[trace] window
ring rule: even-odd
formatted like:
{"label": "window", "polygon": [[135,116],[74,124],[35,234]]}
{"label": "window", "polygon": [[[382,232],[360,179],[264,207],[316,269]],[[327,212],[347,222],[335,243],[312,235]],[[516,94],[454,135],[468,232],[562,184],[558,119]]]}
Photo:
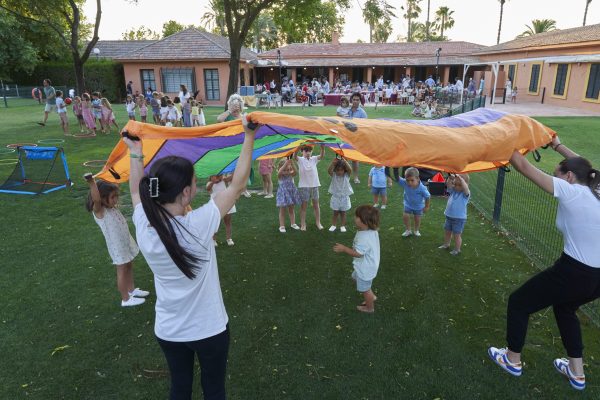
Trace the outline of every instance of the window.
{"label": "window", "polygon": [[206,100],[220,100],[220,96],[219,79],[218,69],[204,69],[205,92],[205,96]]}
{"label": "window", "polygon": [[567,89],[569,80],[569,76],[570,66],[569,64],[557,64],[555,80],[553,93],[554,97],[566,98]]}
{"label": "window", "polygon": [[162,91],[166,93],[178,93],[180,90],[180,85],[185,85],[190,92],[195,92],[194,77],[194,68],[161,68],[162,80]]}
{"label": "window", "polygon": [[590,64],[589,74],[588,77],[587,86],[585,94],[585,99],[595,100],[599,100],[600,86],[600,64]]}
{"label": "window", "polygon": [[142,90],[145,91],[148,89],[150,89],[154,91],[157,89],[156,84],[155,78],[154,71],[153,69],[143,69],[141,70],[140,70],[142,86]]}
{"label": "window", "polygon": [[516,75],[516,69],[517,65],[515,64],[511,64],[509,65],[508,66],[508,78],[511,82],[512,86],[511,89],[515,87],[516,81],[515,83]]}
{"label": "window", "polygon": [[245,80],[244,69],[241,69],[239,70],[240,86],[245,86]]}
{"label": "window", "polygon": [[539,94],[539,85],[541,78],[541,70],[542,64],[532,64],[531,67],[531,72],[528,92],[535,95]]}

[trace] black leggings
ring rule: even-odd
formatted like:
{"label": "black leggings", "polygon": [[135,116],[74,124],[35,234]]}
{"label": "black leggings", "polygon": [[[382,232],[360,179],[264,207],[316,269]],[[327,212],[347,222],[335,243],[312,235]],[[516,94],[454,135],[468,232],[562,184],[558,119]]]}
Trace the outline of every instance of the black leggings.
{"label": "black leggings", "polygon": [[219,334],[205,339],[189,342],[172,342],[157,338],[168,364],[171,376],[170,400],[191,399],[194,370],[194,359],[197,354],[201,369],[201,384],[205,400],[220,400],[226,398],[225,389],[225,382],[227,359],[229,343],[229,330],[227,325],[226,330]]}
{"label": "black leggings", "polygon": [[528,325],[529,315],[552,305],[563,344],[570,358],[582,358],[583,346],[580,326],[576,311],[580,306],[600,297],[600,268],[592,268],[563,253],[553,266],[535,275],[510,295],[508,302],[507,319],[507,343],[510,350],[517,353],[521,353],[524,343]]}

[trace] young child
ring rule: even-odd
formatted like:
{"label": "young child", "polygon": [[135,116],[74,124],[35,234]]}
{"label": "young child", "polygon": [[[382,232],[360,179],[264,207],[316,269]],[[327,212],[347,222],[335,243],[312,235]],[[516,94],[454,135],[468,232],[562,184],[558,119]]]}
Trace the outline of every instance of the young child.
{"label": "young child", "polygon": [[74,97],[73,108],[73,112],[75,115],[77,119],[79,126],[80,130],[80,134],[85,132],[85,124],[83,116],[83,110],[81,97],[77,96]]}
{"label": "young child", "polygon": [[373,195],[373,205],[375,208],[379,207],[379,199],[381,196],[381,208],[382,210],[387,208],[387,189],[388,179],[391,182],[390,178],[386,176],[385,167],[381,165],[377,165],[372,167],[369,173],[368,182],[368,187],[371,188],[371,192]]}
{"label": "young child", "polygon": [[[421,182],[419,178],[419,172],[417,168],[411,167],[405,170],[405,178],[399,178],[398,182],[404,189],[404,206],[403,221],[406,229],[402,236],[407,237],[413,234],[418,237],[422,236],[419,230],[422,216],[422,215],[429,210],[430,202],[430,194],[425,186]],[[410,216],[413,215],[414,225],[414,231],[411,230]]]}
{"label": "young child", "polygon": [[57,112],[59,116],[61,125],[63,129],[64,135],[69,135],[68,121],[67,110],[67,106],[63,99],[63,94],[61,90],[56,90],[56,102]]}
{"label": "young child", "polygon": [[152,98],[150,101],[150,105],[152,109],[153,116],[153,120],[155,124],[160,124],[161,120],[161,115],[160,110],[161,106],[159,93],[155,91],[155,92],[152,93]]}
{"label": "young child", "polygon": [[146,99],[144,96],[140,95],[138,98],[137,106],[138,106],[140,113],[141,122],[146,124],[147,120],[147,115],[148,111]]}
{"label": "young child", "polygon": [[186,127],[190,127],[192,126],[191,121],[191,112],[192,102],[193,100],[189,97],[182,107],[182,111],[184,126]]}
{"label": "young child", "polygon": [[176,96],[173,100],[173,104],[177,112],[175,121],[172,121],[174,127],[175,126],[182,126],[181,122],[182,114],[182,106],[181,102],[180,97]]}
{"label": "young child", "polygon": [[92,94],[92,98],[91,102],[92,106],[92,111],[95,121],[101,122],[100,123],[101,129],[104,133],[104,128],[102,124],[101,104],[100,93],[98,92],[93,92]]}
{"label": "young child", "polygon": [[115,126],[118,133],[120,130],[119,126],[115,119],[114,113],[112,109],[112,106],[106,97],[101,99],[102,115],[102,124],[107,133],[110,133],[110,126],[111,124]]}
{"label": "young child", "polygon": [[137,108],[137,104],[134,101],[132,95],[127,95],[126,100],[126,108],[128,115],[129,120],[135,121],[136,120],[135,115],[135,109]]}
{"label": "young child", "polygon": [[87,133],[91,135],[95,135],[96,131],[96,124],[93,112],[93,107],[89,93],[82,93],[82,113],[85,124],[87,128]]}
{"label": "young child", "polygon": [[[219,175],[212,175],[207,183],[206,188],[212,199],[214,199],[216,194],[226,190],[227,188],[226,182],[231,182],[232,178],[232,175],[227,176]],[[225,225],[226,233],[226,241],[229,246],[233,246],[234,242],[232,239],[232,216],[236,211],[235,203],[233,206],[224,217],[223,220]],[[217,246],[216,235],[217,231],[213,237],[214,245]]]}
{"label": "young child", "polygon": [[450,252],[451,255],[455,256],[460,254],[462,242],[462,235],[467,218],[467,205],[470,199],[470,193],[468,185],[469,179],[469,175],[449,175],[446,183],[449,196],[445,213],[445,223],[444,228],[445,232],[444,243],[437,248],[442,249],[448,249],[450,246],[451,238],[454,237],[455,249]]}
{"label": "young child", "polygon": [[122,299],[121,303],[123,307],[140,305],[145,302],[144,297],[148,296],[149,292],[135,288],[132,262],[139,252],[138,246],[130,234],[128,225],[124,217],[117,207],[119,196],[118,186],[102,181],[96,182],[90,172],[84,175],[90,189],[86,205],[87,210],[92,212],[95,221],[103,232],[110,256],[117,270],[117,285]]}
{"label": "young child", "polygon": [[517,91],[517,87],[513,87],[515,88],[511,91],[511,103],[515,103],[516,105]]}
{"label": "young child", "polygon": [[201,126],[205,125],[200,123],[200,115],[201,111],[199,106],[197,102],[193,100],[192,101],[191,114],[192,126]]}
{"label": "young child", "polygon": [[368,313],[374,313],[374,303],[377,298],[374,294],[371,288],[373,279],[376,277],[378,271],[380,259],[380,245],[378,233],[379,221],[379,210],[369,205],[360,205],[355,212],[355,223],[358,230],[354,239],[352,248],[336,243],[332,250],[337,253],[345,253],[353,257],[353,269],[352,278],[356,281],[357,289],[364,296],[364,302],[356,308],[360,311]]}
{"label": "young child", "polygon": [[306,231],[306,211],[309,200],[312,200],[312,204],[315,215],[315,219],[316,225],[319,230],[323,229],[320,220],[319,191],[320,182],[318,177],[317,164],[323,158],[325,150],[324,146],[321,146],[321,151],[319,156],[312,156],[312,146],[308,145],[304,145],[300,147],[301,156],[300,158],[296,152],[294,156],[299,168],[299,182],[298,187],[302,201],[300,213],[301,221],[301,230]]}
{"label": "young child", "polygon": [[345,96],[343,96],[340,101],[340,105],[337,109],[336,112],[337,116],[342,117],[348,117],[348,116],[350,109],[350,104],[348,98]]}
{"label": "young child", "polygon": [[294,177],[296,174],[296,170],[293,162],[291,158],[287,158],[280,161],[278,165],[278,188],[276,196],[276,205],[279,209],[279,230],[282,234],[286,232],[285,223],[285,210],[287,209],[292,230],[293,229],[297,230],[301,228],[295,223],[295,206],[301,204],[302,201],[298,190],[294,183]]}
{"label": "young child", "polygon": [[332,196],[330,202],[330,206],[333,211],[332,224],[328,230],[333,233],[337,228],[337,223],[338,215],[340,218],[340,232],[346,232],[346,213],[351,207],[350,195],[354,194],[350,182],[350,177],[352,173],[352,169],[349,163],[343,158],[340,159],[336,157],[332,161],[328,169],[328,173],[331,177],[329,192]]}
{"label": "young child", "polygon": [[274,160],[272,159],[259,160],[259,171],[261,175],[263,184],[263,191],[258,193],[258,195],[265,195],[265,198],[273,198],[273,189],[272,174],[274,167]]}
{"label": "young child", "polygon": [[171,100],[168,100],[167,103],[166,124],[171,124],[166,126],[177,126],[178,120],[178,113],[177,109],[174,104]]}

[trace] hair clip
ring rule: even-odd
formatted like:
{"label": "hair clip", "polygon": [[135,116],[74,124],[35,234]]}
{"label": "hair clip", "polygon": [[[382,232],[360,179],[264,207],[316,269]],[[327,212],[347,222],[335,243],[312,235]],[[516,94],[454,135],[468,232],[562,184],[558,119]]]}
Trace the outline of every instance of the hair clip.
{"label": "hair clip", "polygon": [[159,182],[158,177],[153,177],[148,179],[151,181],[149,187],[150,197],[155,198],[159,196]]}

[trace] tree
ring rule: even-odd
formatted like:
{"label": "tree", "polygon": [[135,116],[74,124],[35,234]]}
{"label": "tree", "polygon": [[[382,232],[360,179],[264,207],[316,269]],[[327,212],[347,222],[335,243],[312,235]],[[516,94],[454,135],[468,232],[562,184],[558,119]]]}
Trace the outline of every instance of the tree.
{"label": "tree", "polygon": [[173,20],[169,20],[163,24],[162,33],[162,37],[164,38],[176,33],[177,33],[186,29],[187,28],[183,25]]}
{"label": "tree", "polygon": [[[81,11],[84,0],[56,0],[30,1],[24,2],[20,0],[0,0],[0,8],[20,19],[33,23],[43,25],[53,30],[63,43],[70,51],[72,57],[75,74],[77,92],[82,93],[85,89],[85,85],[83,67],[96,43],[99,39],[98,34],[102,13],[101,0],[96,0],[96,13],[94,22],[90,29],[85,23],[85,18]],[[90,30],[91,37],[86,45],[82,45],[81,33]]]}
{"label": "tree", "polygon": [[207,11],[201,18],[201,22],[207,29],[213,33],[218,34],[222,36],[226,36],[225,23],[225,19],[223,5],[223,0],[210,0],[208,6],[209,10],[213,11]]}
{"label": "tree", "polygon": [[427,17],[425,26],[426,30],[426,40],[429,41],[430,31],[430,0],[427,0]]}
{"label": "tree", "polygon": [[406,0],[406,7],[402,6],[401,9],[406,12],[403,16],[407,21],[408,28],[407,37],[407,41],[410,42],[414,41],[413,38],[413,32],[411,29],[413,25],[412,21],[419,17],[422,10],[419,4],[422,0]]}
{"label": "tree", "polygon": [[136,29],[132,28],[131,30],[127,31],[122,34],[122,40],[156,40],[160,39],[160,35],[156,32],[151,30],[152,29],[147,28],[143,25]]}
{"label": "tree", "polygon": [[536,19],[532,21],[532,25],[526,25],[526,30],[516,37],[519,38],[526,37],[545,32],[556,30],[556,21],[551,19],[546,19],[540,20]]}
{"label": "tree", "polygon": [[252,31],[248,37],[245,44],[248,47],[253,47],[257,52],[261,52],[271,48],[278,47],[278,41],[277,28],[272,16],[268,13],[261,13],[252,26]]}
{"label": "tree", "polygon": [[447,7],[443,6],[439,7],[435,14],[436,14],[436,18],[434,24],[435,29],[440,29],[440,36],[441,40],[446,40],[444,35],[444,31],[453,27],[455,22],[452,16],[454,12]]}
{"label": "tree", "polygon": [[21,71],[29,73],[33,70],[38,61],[37,51],[34,45],[20,35],[15,35],[15,32],[20,32],[21,24],[14,16],[9,14],[3,10],[0,10],[0,79],[6,80],[10,77],[12,72]]}
{"label": "tree", "polygon": [[373,42],[378,43],[386,43],[393,30],[391,19],[385,19],[384,22],[376,24],[374,29],[373,36]]}
{"label": "tree", "polygon": [[583,26],[587,25],[586,24],[587,15],[589,4],[590,4],[592,0],[585,0],[586,6],[585,4],[585,8],[583,20]]}
{"label": "tree", "polygon": [[[396,9],[384,0],[367,0],[362,8],[363,14],[363,19],[369,26],[369,40],[372,44],[375,29],[378,29],[379,35],[381,40],[381,34],[386,32],[385,26],[391,26],[391,17],[395,17],[394,10]],[[389,36],[391,32],[387,34],[386,41]]]}
{"label": "tree", "polygon": [[427,37],[426,27],[425,24],[417,21],[412,21],[410,27],[411,34],[412,36],[410,40],[407,41],[411,42],[421,42],[426,41]]}
{"label": "tree", "polygon": [[499,25],[497,39],[497,44],[499,44],[500,40],[501,29],[502,23],[503,11],[503,7],[505,3],[508,0],[498,0],[500,3],[500,12]]}

